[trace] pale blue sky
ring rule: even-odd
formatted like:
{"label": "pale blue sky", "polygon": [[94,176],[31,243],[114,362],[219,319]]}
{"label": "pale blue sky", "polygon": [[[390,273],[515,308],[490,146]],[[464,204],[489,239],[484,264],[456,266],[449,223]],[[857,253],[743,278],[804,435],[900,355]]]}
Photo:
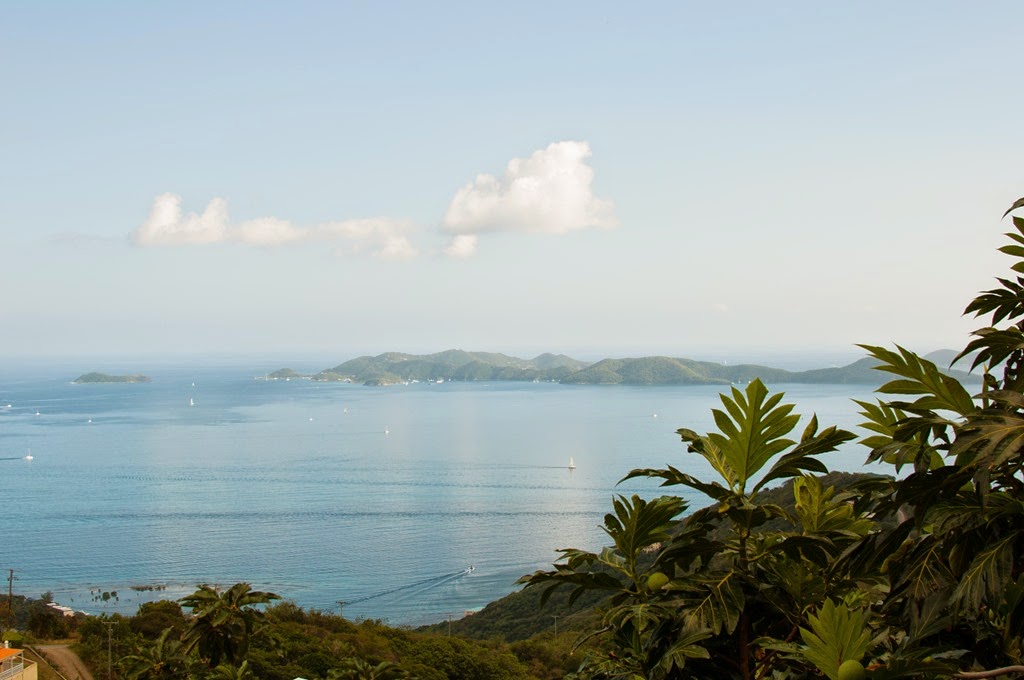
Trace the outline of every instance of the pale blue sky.
{"label": "pale blue sky", "polygon": [[858,342],[904,344],[920,350],[962,346],[978,322],[958,316],[972,296],[1008,270],[995,250],[1009,224],[998,217],[1024,190],[1024,53],[1019,39],[1024,3],[951,3],[581,3],[36,3],[4,3],[0,25],[0,276],[0,353],[8,357],[99,355],[280,354],[345,359],[364,352],[472,349],[527,355],[550,351],[590,356],[655,354],[739,360],[781,352],[841,354]]}

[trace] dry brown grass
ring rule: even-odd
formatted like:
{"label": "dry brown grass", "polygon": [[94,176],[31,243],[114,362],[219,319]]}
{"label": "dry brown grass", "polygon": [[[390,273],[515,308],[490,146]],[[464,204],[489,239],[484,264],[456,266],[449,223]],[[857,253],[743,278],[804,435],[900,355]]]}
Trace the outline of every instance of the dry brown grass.
{"label": "dry brown grass", "polygon": [[25,649],[23,654],[26,660],[30,660],[36,663],[38,671],[38,680],[63,680],[63,676],[59,675],[45,660],[41,660],[39,656],[29,649]]}

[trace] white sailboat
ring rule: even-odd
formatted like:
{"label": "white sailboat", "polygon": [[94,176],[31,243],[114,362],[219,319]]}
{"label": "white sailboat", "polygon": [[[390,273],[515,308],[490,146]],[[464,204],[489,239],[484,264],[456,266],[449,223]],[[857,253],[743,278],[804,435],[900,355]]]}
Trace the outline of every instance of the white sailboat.
{"label": "white sailboat", "polygon": [[570,456],[568,468],[570,471],[576,469],[576,465],[575,464],[572,456]]}

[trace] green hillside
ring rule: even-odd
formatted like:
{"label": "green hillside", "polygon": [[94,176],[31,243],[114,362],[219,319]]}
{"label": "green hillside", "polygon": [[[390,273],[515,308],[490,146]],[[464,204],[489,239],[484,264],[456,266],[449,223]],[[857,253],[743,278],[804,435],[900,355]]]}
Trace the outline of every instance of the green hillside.
{"label": "green hillside", "polygon": [[[522,359],[498,353],[448,350],[443,352],[425,355],[390,352],[374,356],[360,356],[313,375],[312,380],[353,382],[371,385],[386,385],[406,382],[471,381],[536,381],[599,385],[715,385],[746,384],[756,379],[768,384],[797,383],[880,385],[888,379],[885,373],[873,369],[879,363],[868,356],[846,366],[816,369],[796,372],[754,364],[728,364],[662,356],[617,359],[607,358],[591,364],[564,355],[542,354],[532,359]],[[980,379],[963,371],[946,369],[952,352],[939,350],[935,354],[940,369],[964,383],[976,383]],[[289,369],[280,369],[269,377],[305,377]]]}
{"label": "green hillside", "polygon": [[[732,365],[658,356],[654,357],[623,359],[606,359],[565,377],[560,382],[574,384],[680,385],[719,384],[746,384],[758,378],[766,384],[796,383],[880,385],[888,380],[887,374],[874,369],[878,362],[868,356],[843,367],[824,368],[797,372],[751,364]],[[965,383],[980,382],[979,377],[961,371],[944,371]]]}
{"label": "green hillside", "polygon": [[416,355],[391,352],[373,356],[363,356],[344,362],[313,377],[318,380],[336,380],[343,379],[370,384],[386,384],[409,381],[434,382],[442,380],[475,381],[503,380],[516,381],[549,381],[560,380],[585,366],[585,362],[579,361],[563,355],[543,354],[532,360],[522,359],[498,353],[449,350],[427,355]]}
{"label": "green hillside", "polygon": [[285,380],[306,378],[308,376],[289,368],[282,368],[271,373],[266,376],[266,379],[271,380]]}

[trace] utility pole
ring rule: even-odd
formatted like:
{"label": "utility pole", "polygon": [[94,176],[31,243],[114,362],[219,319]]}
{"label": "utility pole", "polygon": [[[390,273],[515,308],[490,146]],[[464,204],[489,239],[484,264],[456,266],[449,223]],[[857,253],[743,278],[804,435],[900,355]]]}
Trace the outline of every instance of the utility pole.
{"label": "utility pole", "polygon": [[338,600],[336,601],[339,607],[339,617],[343,619],[344,619],[343,611],[343,607],[346,602],[347,601],[342,600]]}
{"label": "utility pole", "polygon": [[114,621],[104,621],[103,623],[106,625],[108,633],[108,671],[107,676],[108,680],[112,680],[112,628],[115,623]]}
{"label": "utility pole", "polygon": [[452,616],[449,612],[448,617],[448,637],[451,637]]}
{"label": "utility pole", "polygon": [[13,591],[14,569],[10,567],[8,580],[9,582],[9,588],[7,604],[7,609],[4,624],[5,622],[7,628],[13,628]]}

